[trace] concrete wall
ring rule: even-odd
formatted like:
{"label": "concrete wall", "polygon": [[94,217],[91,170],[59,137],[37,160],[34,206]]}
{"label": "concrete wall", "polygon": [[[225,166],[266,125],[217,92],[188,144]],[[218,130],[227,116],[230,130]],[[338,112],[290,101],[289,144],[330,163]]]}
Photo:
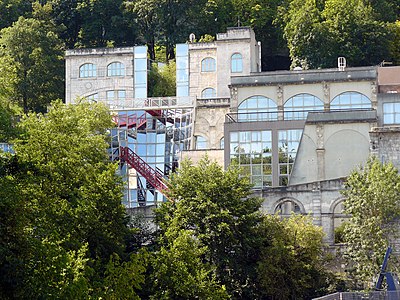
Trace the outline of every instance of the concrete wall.
{"label": "concrete wall", "polygon": [[197,164],[206,154],[210,160],[213,161],[217,162],[219,165],[223,166],[224,164],[224,157],[223,150],[193,150],[189,151],[182,151],[181,154],[181,160],[185,159],[189,159],[195,164]]}
{"label": "concrete wall", "polygon": [[369,133],[370,129],[376,125],[376,116],[375,112],[368,111],[364,112],[342,112],[320,113],[321,117],[313,117],[314,113],[310,113],[305,126],[293,169],[289,182],[291,184],[298,184],[321,180],[333,179],[348,176],[352,170],[366,161],[369,156],[370,140]]}

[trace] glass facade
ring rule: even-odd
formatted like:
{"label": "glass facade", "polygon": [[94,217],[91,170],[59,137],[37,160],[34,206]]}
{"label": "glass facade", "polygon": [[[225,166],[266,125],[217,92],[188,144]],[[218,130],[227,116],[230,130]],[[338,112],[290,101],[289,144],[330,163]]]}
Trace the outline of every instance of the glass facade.
{"label": "glass facade", "polygon": [[396,124],[400,124],[400,103],[392,102],[390,103],[384,103],[383,106],[383,124],[385,125]]}
{"label": "glass facade", "polygon": [[[239,165],[243,176],[248,176],[256,189],[269,186],[284,186],[288,185],[289,178],[291,173],[301,139],[302,133],[301,129],[281,130],[274,131],[270,130],[256,131],[250,131],[230,132],[230,162]],[[274,183],[274,176],[276,181]]]}
{"label": "glass facade", "polygon": [[330,107],[332,110],[337,109],[367,109],[372,108],[372,104],[369,98],[366,96],[360,93],[356,92],[345,92],[340,94],[333,99],[330,104]]}
{"label": "glass facade", "polygon": [[178,98],[178,103],[180,103],[179,100],[180,97],[189,97],[189,53],[188,44],[177,44],[176,47],[176,95]]}
{"label": "glass facade", "polygon": [[310,94],[303,93],[292,97],[285,102],[284,107],[284,120],[302,120],[306,119],[309,111],[316,111],[320,110],[320,111],[324,110],[324,103],[320,99],[315,96]]}
{"label": "glass facade", "polygon": [[278,118],[277,110],[277,106],[275,102],[271,99],[267,98],[263,96],[253,96],[246,99],[239,105],[238,110],[238,121],[242,122],[261,121],[270,121],[277,120]]}
{"label": "glass facade", "polygon": [[272,138],[271,131],[252,131],[230,132],[230,162],[240,166],[242,175],[249,177],[255,188],[259,188],[272,185]]}
{"label": "glass facade", "polygon": [[[124,112],[120,112],[118,118],[119,128],[113,130],[113,148],[110,150],[114,156],[118,156],[118,146],[126,147],[127,146],[132,150],[152,168],[167,176],[177,168],[179,155],[180,151],[190,149],[190,140],[192,132],[192,109],[169,109],[167,110],[141,110]],[[165,200],[163,195],[155,189],[147,180],[145,174],[142,174],[125,163],[121,167],[120,171],[126,185],[126,192],[123,203],[128,207],[135,207],[149,205],[154,205]]]}
{"label": "glass facade", "polygon": [[302,130],[278,130],[278,144],[279,166],[279,186],[284,186],[288,185],[290,175],[293,167],[300,142],[301,137],[302,133]]}
{"label": "glass facade", "polygon": [[135,98],[142,99],[147,97],[147,46],[135,46],[134,49],[134,88]]}

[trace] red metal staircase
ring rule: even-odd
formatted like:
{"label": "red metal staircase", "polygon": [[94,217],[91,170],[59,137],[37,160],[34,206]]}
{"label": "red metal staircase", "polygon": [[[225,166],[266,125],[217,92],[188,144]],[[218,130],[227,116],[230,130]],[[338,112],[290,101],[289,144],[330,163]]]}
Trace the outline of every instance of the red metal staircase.
{"label": "red metal staircase", "polygon": [[168,190],[167,186],[164,182],[162,173],[154,169],[148,164],[138,155],[132,150],[128,147],[120,147],[120,158],[122,162],[126,162],[132,167],[141,175],[156,189],[165,195]]}

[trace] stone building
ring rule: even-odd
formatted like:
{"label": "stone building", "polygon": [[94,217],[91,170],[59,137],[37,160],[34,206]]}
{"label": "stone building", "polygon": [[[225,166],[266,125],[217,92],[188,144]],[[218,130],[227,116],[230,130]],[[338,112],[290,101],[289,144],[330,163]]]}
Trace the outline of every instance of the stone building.
{"label": "stone building", "polygon": [[163,176],[168,176],[182,159],[188,157],[195,162],[206,153],[225,166],[234,163],[240,165],[243,176],[248,176],[254,185],[254,193],[265,198],[262,208],[265,213],[280,213],[283,217],[293,212],[313,215],[314,223],[322,226],[327,234],[327,242],[333,242],[334,229],[343,220],[341,191],[346,178],[354,168],[362,165],[372,153],[383,161],[391,161],[400,168],[400,96],[400,67],[377,67],[347,68],[342,65],[337,69],[260,72],[260,46],[250,28],[228,28],[226,33],[218,34],[215,41],[208,43],[189,42],[177,45],[177,96],[168,98],[146,98],[147,78],[147,65],[144,47],[104,49],[70,50],[66,54],[67,66],[66,81],[67,103],[74,103],[76,95],[107,103],[116,115],[117,128],[111,130],[116,147],[110,150],[112,155],[118,156],[119,146],[127,147],[146,164],[125,166],[120,170],[126,181],[125,205],[130,208],[151,206],[165,200],[162,193],[142,169],[149,167]]}

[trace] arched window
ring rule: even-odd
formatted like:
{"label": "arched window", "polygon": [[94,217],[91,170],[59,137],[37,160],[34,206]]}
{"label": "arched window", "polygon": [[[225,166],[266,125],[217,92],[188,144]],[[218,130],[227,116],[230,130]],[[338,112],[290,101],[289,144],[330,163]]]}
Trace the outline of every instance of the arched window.
{"label": "arched window", "polygon": [[299,214],[301,213],[301,209],[299,205],[294,202],[293,200],[288,199],[279,203],[275,209],[274,213],[278,213],[281,217],[291,217],[289,216],[293,213]]}
{"label": "arched window", "polygon": [[236,53],[231,56],[231,72],[234,73],[239,73],[243,71],[243,65],[242,56],[240,53]]}
{"label": "arched window", "polygon": [[86,96],[86,99],[91,101],[96,102],[98,101],[98,93],[96,93]]}
{"label": "arched window", "polygon": [[204,72],[215,72],[216,68],[216,66],[215,59],[210,57],[203,59],[201,63],[201,71]]}
{"label": "arched window", "polygon": [[239,105],[238,110],[239,115],[238,116],[238,120],[242,122],[258,121],[262,121],[277,120],[277,106],[275,102],[271,99],[267,98],[263,96],[253,96],[246,99]]}
{"label": "arched window", "polygon": [[211,98],[215,98],[216,96],[216,90],[213,88],[207,88],[202,91],[202,98],[207,99]]}
{"label": "arched window", "polygon": [[372,105],[370,99],[366,96],[358,92],[344,92],[335,97],[331,102],[330,107],[332,110],[337,109],[367,109],[372,107]]}
{"label": "arched window", "polygon": [[220,149],[224,149],[224,138],[223,136],[220,140]]}
{"label": "arched window", "polygon": [[110,63],[107,67],[107,76],[111,77],[112,76],[124,76],[125,74],[125,68],[123,63],[117,62],[112,62],[114,63]]}
{"label": "arched window", "polygon": [[305,93],[303,93],[294,96],[287,100],[284,106],[284,120],[299,120],[306,119],[307,115],[309,111],[316,111],[324,109],[324,103],[320,99],[313,95]]}
{"label": "arched window", "polygon": [[202,136],[196,136],[196,150],[200,150],[207,149],[207,140]]}
{"label": "arched window", "polygon": [[343,235],[344,228],[350,216],[345,214],[344,209],[343,200],[334,205],[333,209],[332,218],[333,224],[334,242],[337,243],[342,243],[344,242]]}
{"label": "arched window", "polygon": [[95,77],[97,76],[96,67],[96,65],[90,63],[86,63],[86,64],[81,65],[79,69],[79,76],[80,78]]}

